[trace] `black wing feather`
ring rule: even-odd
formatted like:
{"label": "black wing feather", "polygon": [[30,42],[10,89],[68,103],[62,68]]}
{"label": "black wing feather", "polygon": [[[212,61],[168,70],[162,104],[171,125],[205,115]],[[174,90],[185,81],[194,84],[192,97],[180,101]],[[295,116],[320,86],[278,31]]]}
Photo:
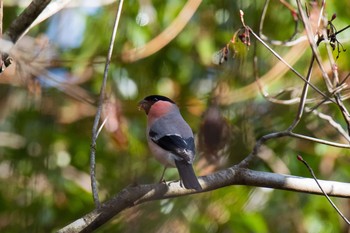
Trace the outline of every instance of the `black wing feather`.
{"label": "black wing feather", "polygon": [[154,131],[150,130],[149,135],[152,141],[165,150],[171,152],[176,155],[177,155],[186,161],[189,162],[193,159],[194,151],[194,140],[192,137],[188,138],[182,138],[181,136],[177,135],[166,135],[159,138],[157,137],[158,135]]}

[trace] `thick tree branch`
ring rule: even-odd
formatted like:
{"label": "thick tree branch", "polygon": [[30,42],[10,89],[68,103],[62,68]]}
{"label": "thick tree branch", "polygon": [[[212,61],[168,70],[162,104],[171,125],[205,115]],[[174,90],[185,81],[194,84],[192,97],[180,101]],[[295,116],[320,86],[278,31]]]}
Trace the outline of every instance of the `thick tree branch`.
{"label": "thick tree branch", "polygon": [[[188,190],[181,187],[179,182],[170,182],[166,183],[131,186],[124,189],[109,200],[102,204],[100,208],[96,209],[58,231],[58,233],[91,232],[99,227],[124,210],[145,202],[183,196],[196,193],[194,190]],[[243,185],[259,187],[263,187],[322,195],[322,193],[313,179],[265,172],[255,171],[234,166],[224,170],[199,178],[199,180],[203,188],[203,192],[209,191],[232,185]],[[346,183],[318,180],[325,191],[329,196],[344,197],[350,197],[350,183]]]}
{"label": "thick tree branch", "polygon": [[[26,31],[34,21],[41,13],[52,0],[33,0],[30,4],[11,24],[5,33],[3,37],[2,32],[3,31],[2,24],[2,12],[3,8],[2,1],[0,6],[1,10],[1,24],[0,35],[6,40],[1,41],[2,45],[0,56],[0,73],[2,73],[5,69],[7,67],[12,63],[12,59],[9,55],[9,51],[16,42],[23,36]],[[8,38],[13,44],[7,42]],[[3,46],[5,42],[7,46]]]}
{"label": "thick tree branch", "polygon": [[25,31],[33,22],[46,7],[51,1],[52,0],[33,0],[27,8],[12,22],[9,28],[6,33],[13,43],[16,43],[17,41]]}

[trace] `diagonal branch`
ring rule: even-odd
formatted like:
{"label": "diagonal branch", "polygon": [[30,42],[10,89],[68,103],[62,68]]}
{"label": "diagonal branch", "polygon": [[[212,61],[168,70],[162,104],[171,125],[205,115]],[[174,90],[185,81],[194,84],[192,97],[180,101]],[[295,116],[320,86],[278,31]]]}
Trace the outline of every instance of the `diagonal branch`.
{"label": "diagonal branch", "polygon": [[33,22],[46,7],[51,1],[52,0],[33,0],[27,8],[12,22],[6,33],[13,43],[16,43],[17,41],[26,30]]}
{"label": "diagonal branch", "polygon": [[300,161],[306,166],[316,183],[331,205],[348,225],[350,225],[350,223],[349,221],[344,215],[338,208],[330,198],[324,190],[322,186],[319,182],[315,175],[313,170],[309,165],[302,157],[303,156],[298,155],[297,158]]}

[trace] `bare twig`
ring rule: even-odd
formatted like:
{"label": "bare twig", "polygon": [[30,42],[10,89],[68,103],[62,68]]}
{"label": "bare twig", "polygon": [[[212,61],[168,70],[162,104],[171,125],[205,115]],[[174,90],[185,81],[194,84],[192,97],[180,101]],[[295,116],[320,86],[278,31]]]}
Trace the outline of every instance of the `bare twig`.
{"label": "bare twig", "polygon": [[[276,95],[272,96],[266,91],[265,90],[262,83],[261,84],[260,78],[258,73],[257,64],[258,62],[256,54],[254,56],[253,66],[254,74],[256,81],[256,83],[258,87],[260,92],[266,100],[272,103],[280,104],[285,105],[292,105],[300,103],[300,97],[298,97],[290,99],[285,100],[277,99],[277,95],[278,96],[289,91],[293,91],[297,88],[287,88],[282,90],[278,93]],[[316,99],[304,99],[305,103],[311,103],[316,101]],[[256,53],[256,49],[254,49],[254,53]]]}
{"label": "bare twig", "polygon": [[300,161],[306,166],[313,178],[317,184],[319,188],[325,196],[329,202],[332,206],[343,219],[349,226],[350,224],[350,222],[349,221],[337,207],[329,197],[320,184],[313,171],[313,170],[308,164],[302,157],[303,156],[298,155],[297,158]]}
{"label": "bare twig", "polygon": [[311,48],[314,56],[315,56],[316,61],[322,73],[322,77],[323,77],[327,87],[329,93],[333,92],[333,89],[332,84],[327,73],[322,65],[322,60],[316,45],[315,37],[313,34],[311,26],[309,20],[304,11],[302,8],[302,6],[300,0],[296,0],[299,12],[299,14],[301,17],[309,42]]}
{"label": "bare twig", "polygon": [[260,148],[262,144],[269,140],[289,136],[287,137],[292,137],[309,141],[319,143],[330,146],[341,148],[345,148],[350,149],[350,144],[348,144],[338,143],[322,139],[316,138],[309,136],[298,134],[288,130],[277,132],[276,132],[268,134],[263,136],[258,140],[257,141],[252,151],[245,159],[240,162],[237,166],[243,168],[247,168],[251,163],[255,161],[259,152]]}
{"label": "bare twig", "polygon": [[341,97],[339,93],[336,93],[335,98],[335,99],[344,119],[347,125],[348,131],[349,136],[350,134],[350,115],[343,102],[341,99]]}
{"label": "bare twig", "polygon": [[347,79],[350,77],[350,73],[348,73],[348,74],[339,84],[339,86],[342,86],[345,82],[346,84]]}
{"label": "bare twig", "polygon": [[321,5],[320,11],[317,24],[317,28],[320,28],[320,25],[323,17],[323,13],[325,9],[325,0],[322,0]]}
{"label": "bare twig", "polygon": [[300,99],[300,103],[299,105],[298,112],[294,120],[294,121],[288,129],[288,131],[292,131],[297,125],[300,121],[303,113],[307,96],[308,88],[309,85],[307,84],[310,82],[312,71],[313,66],[315,58],[316,57],[312,56],[308,71],[308,73],[306,77],[306,80],[309,82],[304,83],[304,85]]}
{"label": "bare twig", "polygon": [[[325,45],[327,51],[328,57],[328,59],[332,68],[333,78],[333,82],[329,85],[332,85],[332,88],[336,102],[338,106],[347,125],[348,130],[348,134],[350,134],[350,115],[342,100],[341,94],[340,92],[342,87],[339,83],[339,78],[337,66],[335,61],[331,50],[329,44]],[[326,29],[323,29],[322,35],[324,40],[328,41],[328,34]],[[331,23],[332,19],[331,21],[325,21],[324,24],[324,28],[327,28],[327,24],[331,24],[334,28],[334,26]],[[334,36],[335,38],[335,35],[341,32],[336,32]],[[339,49],[338,51],[338,57],[339,55]],[[340,31],[347,29],[345,28]]]}
{"label": "bare twig", "polygon": [[45,77],[44,82],[48,82],[54,87],[63,92],[69,96],[79,101],[87,103],[91,105],[93,105],[95,101],[91,95],[84,89],[78,85],[75,85],[71,83],[66,83],[61,81],[60,77],[56,74],[45,69],[45,67],[28,65],[23,68],[22,69],[22,65],[20,65],[19,67],[18,65],[19,71],[20,72],[25,72],[36,77]]}
{"label": "bare twig", "polygon": [[324,120],[328,121],[329,124],[334,128],[350,143],[350,138],[349,136],[338,122],[337,122],[330,116],[320,112],[315,109],[313,109],[306,107],[306,109],[304,109],[308,112],[311,112],[320,118]]}
{"label": "bare twig", "polygon": [[298,134],[293,132],[289,132],[288,136],[289,136],[301,139],[306,140],[317,143],[320,143],[326,145],[335,147],[342,148],[350,149],[350,144],[348,144],[338,143],[322,139],[316,138],[309,136]]}
{"label": "bare twig", "polygon": [[247,26],[247,29],[248,27],[250,33],[260,42],[275,56],[281,61],[295,74],[306,83],[308,83],[315,91],[328,100],[334,103],[335,101],[329,97],[321,91],[313,84],[309,82],[296,70],[289,64],[276,52],[267,45],[262,39],[257,36],[251,28]]}
{"label": "bare twig", "polygon": [[[238,166],[243,167],[247,167],[251,162],[255,160],[257,154],[261,146],[264,142],[268,140],[287,136],[315,142],[337,147],[344,148],[350,148],[350,145],[346,144],[338,143],[333,142],[308,136],[302,135],[292,132],[292,131],[297,125],[299,123],[305,108],[305,104],[307,99],[307,93],[309,85],[320,94],[325,98],[318,106],[328,100],[334,102],[334,100],[328,97],[310,82],[313,66],[316,56],[314,51],[309,67],[307,77],[305,78],[297,71],[286,62],[284,62],[295,74],[305,82],[300,101],[299,105],[298,112],[292,124],[289,126],[287,130],[269,134],[264,136],[257,141],[255,146],[251,154],[246,157]],[[272,53],[280,60],[283,61],[283,58],[277,53],[273,50],[250,29],[244,22],[244,12],[240,11],[241,20],[243,27],[247,28],[252,35],[268,49]],[[254,69],[255,76],[260,90],[262,91],[264,96],[268,96],[262,89],[258,78],[257,71],[258,70]],[[254,57],[255,67],[258,58]]]}
{"label": "bare twig", "polygon": [[119,0],[118,9],[114,24],[112,33],[107,57],[104,71],[103,82],[101,86],[98,105],[96,113],[92,130],[92,137],[90,149],[90,170],[91,184],[93,195],[93,199],[96,207],[100,207],[100,203],[98,193],[97,183],[95,175],[95,169],[96,163],[95,159],[96,151],[96,142],[98,134],[99,123],[104,102],[106,85],[108,76],[108,72],[111,59],[113,51],[114,43],[117,31],[120,18],[123,5],[123,0]]}
{"label": "bare twig", "polygon": [[[218,103],[222,105],[228,105],[239,102],[256,97],[259,92],[259,88],[256,84],[256,81],[241,88],[235,89],[227,93],[222,93],[220,90],[220,86],[218,86],[218,90],[216,94],[216,98],[218,99]],[[261,76],[259,80],[263,83],[269,83],[278,80],[286,74],[290,70],[282,61],[278,61],[270,70]],[[294,64],[300,59],[305,51],[308,45],[307,43],[300,43],[299,45],[293,46],[287,54],[283,57],[284,61],[290,64]]]}
{"label": "bare twig", "polygon": [[280,131],[282,132],[276,132],[268,134],[263,136],[256,142],[254,147],[251,153],[237,165],[238,167],[242,168],[246,168],[255,160],[256,160],[258,154],[261,146],[262,146],[262,144],[269,140],[279,138],[284,137],[289,135],[289,132],[285,131]]}

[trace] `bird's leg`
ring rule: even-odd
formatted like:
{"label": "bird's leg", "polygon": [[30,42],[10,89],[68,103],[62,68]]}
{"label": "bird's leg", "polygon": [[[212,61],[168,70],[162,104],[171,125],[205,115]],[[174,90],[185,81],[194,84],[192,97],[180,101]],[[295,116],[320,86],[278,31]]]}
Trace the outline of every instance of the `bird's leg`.
{"label": "bird's leg", "polygon": [[160,179],[159,182],[160,183],[164,183],[162,182],[166,183],[165,182],[164,178],[163,180],[165,172],[167,168],[167,166],[165,166]]}

